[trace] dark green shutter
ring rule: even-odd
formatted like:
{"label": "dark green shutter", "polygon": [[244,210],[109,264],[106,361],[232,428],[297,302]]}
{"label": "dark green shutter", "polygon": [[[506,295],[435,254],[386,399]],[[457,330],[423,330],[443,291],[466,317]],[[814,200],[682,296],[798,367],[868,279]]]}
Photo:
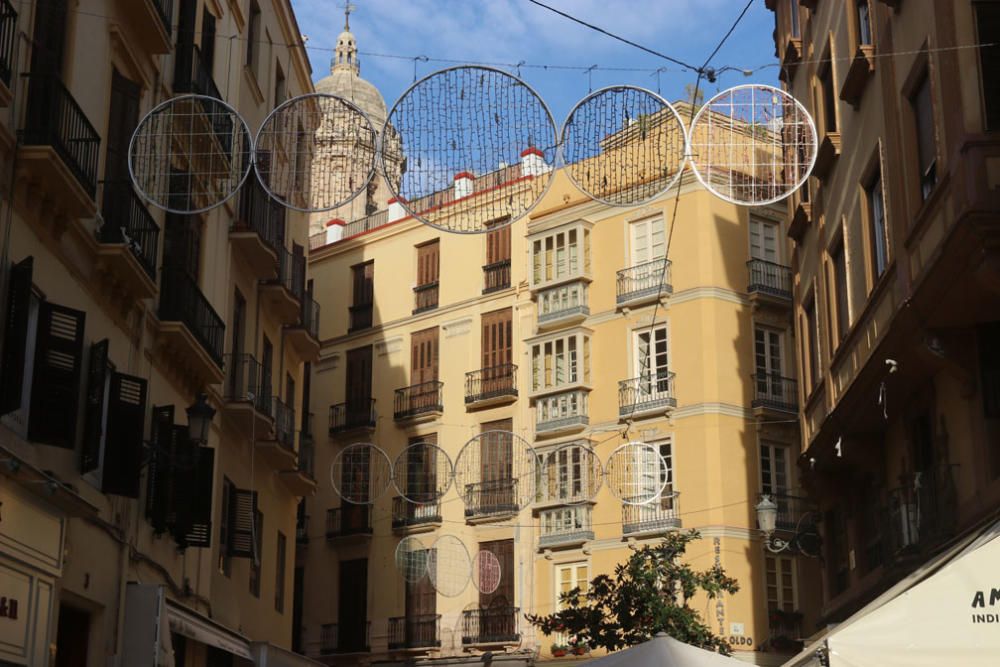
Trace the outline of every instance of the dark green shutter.
{"label": "dark green shutter", "polygon": [[139,493],[139,475],[142,455],[147,384],[145,379],[119,373],[112,373],[111,377],[107,413],[107,432],[103,465],[102,489],[105,493],[137,498]]}
{"label": "dark green shutter", "polygon": [[187,426],[173,425],[173,450],[171,459],[172,463],[167,489],[168,505],[168,526],[180,549],[187,548],[187,537],[192,525],[193,489],[193,476],[195,468],[195,444],[189,439]]}
{"label": "dark green shutter", "polygon": [[254,525],[257,512],[257,492],[239,489],[234,489],[230,504],[230,518],[229,523],[230,533],[228,549],[230,557],[247,558],[252,558],[254,550]]}
{"label": "dark green shutter", "polygon": [[76,422],[80,383],[85,320],[84,312],[47,302],[41,302],[39,312],[28,431],[28,438],[33,441],[71,449],[75,447]]}
{"label": "dark green shutter", "polygon": [[2,366],[0,366],[0,414],[7,414],[16,410],[21,406],[24,374],[26,345],[28,330],[32,283],[33,258],[29,256],[11,268],[10,274],[2,356]]}
{"label": "dark green shutter", "polygon": [[96,469],[99,464],[101,438],[103,434],[103,427],[105,388],[108,370],[108,356],[109,342],[107,338],[91,345],[89,357],[89,363],[87,385],[83,447],[81,458],[81,472],[85,473]]}
{"label": "dark green shutter", "polygon": [[191,523],[186,539],[187,546],[206,548],[211,546],[212,521],[211,523],[215,472],[214,467],[215,450],[208,447],[196,447],[195,469],[191,476],[193,487],[191,495]]}
{"label": "dark green shutter", "polygon": [[168,507],[167,489],[171,472],[171,458],[173,447],[174,405],[153,406],[152,429],[152,450],[148,474],[146,513],[156,533],[161,533],[167,531]]}

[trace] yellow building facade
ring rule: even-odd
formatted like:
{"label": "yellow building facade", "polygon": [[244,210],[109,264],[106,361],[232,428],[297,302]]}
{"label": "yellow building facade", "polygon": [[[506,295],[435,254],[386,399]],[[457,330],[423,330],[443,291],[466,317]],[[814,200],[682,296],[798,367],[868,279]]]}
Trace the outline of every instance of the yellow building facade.
{"label": "yellow building facade", "polygon": [[[0,663],[20,665],[310,665],[292,651],[295,510],[299,498],[314,491],[308,412],[303,410],[304,366],[318,354],[317,313],[306,279],[307,218],[270,205],[252,176],[225,205],[199,215],[164,214],[132,190],[126,161],[130,137],[143,114],[174,95],[193,92],[229,101],[255,132],[275,103],[312,90],[309,62],[299,43],[300,31],[287,0],[48,0],[0,4],[3,197],[3,415],[0,419],[0,578],[5,612],[0,629]],[[215,412],[206,436],[197,433],[183,412],[206,405]],[[172,167],[183,172],[188,162],[181,155]]]}

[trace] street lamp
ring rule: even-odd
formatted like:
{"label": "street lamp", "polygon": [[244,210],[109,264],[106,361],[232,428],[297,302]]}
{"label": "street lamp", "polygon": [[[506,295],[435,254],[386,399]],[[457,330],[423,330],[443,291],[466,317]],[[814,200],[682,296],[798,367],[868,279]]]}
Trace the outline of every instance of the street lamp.
{"label": "street lamp", "polygon": [[769,495],[763,495],[760,501],[755,507],[759,527],[764,537],[764,545],[767,550],[773,553],[781,553],[789,550],[811,557],[817,557],[819,552],[819,536],[815,529],[814,522],[808,523],[806,530],[802,530],[803,522],[807,516],[811,516],[813,512],[804,512],[797,522],[794,536],[788,540],[775,536],[778,511],[778,506]]}
{"label": "street lamp", "polygon": [[200,444],[207,443],[209,427],[216,412],[208,403],[206,394],[200,393],[197,397],[195,403],[186,409],[188,420],[188,434],[190,439]]}

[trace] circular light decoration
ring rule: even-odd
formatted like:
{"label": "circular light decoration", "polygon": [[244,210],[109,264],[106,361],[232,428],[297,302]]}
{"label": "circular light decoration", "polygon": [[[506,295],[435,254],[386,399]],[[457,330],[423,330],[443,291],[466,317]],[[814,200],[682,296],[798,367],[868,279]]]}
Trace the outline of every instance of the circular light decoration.
{"label": "circular light decoration", "polygon": [[249,173],[251,162],[251,137],[245,122],[237,111],[220,99],[199,95],[184,95],[162,102],[143,117],[132,136],[128,153],[128,168],[133,185],[139,194],[156,207],[176,214],[194,214],[208,211],[224,203],[237,192]]}
{"label": "circular light decoration", "polygon": [[775,87],[758,84],[750,84],[731,88],[716,95],[700,109],[694,119],[690,132],[690,160],[698,179],[707,189],[724,200],[739,205],[765,205],[779,201],[792,193],[806,181],[816,161],[818,144],[815,124],[806,109],[791,95]]}
{"label": "circular light decoration", "polygon": [[286,207],[303,212],[319,212],[332,210],[350,201],[366,189],[374,174],[377,151],[377,134],[367,115],[352,103],[335,95],[314,93],[292,98],[281,104],[268,115],[257,134],[254,149],[254,164],[258,180],[271,197]]}
{"label": "circular light decoration", "polygon": [[535,452],[525,439],[509,431],[486,431],[470,439],[461,450],[455,463],[455,482],[457,490],[464,502],[466,517],[479,517],[516,513],[529,504],[534,498]]}
{"label": "circular light decoration", "polygon": [[445,534],[438,537],[433,544],[428,555],[427,571],[432,585],[437,592],[447,597],[455,597],[461,594],[468,586],[472,572],[472,562],[465,544],[457,536]]}
{"label": "circular light decoration", "polygon": [[450,458],[445,451],[435,444],[419,442],[407,447],[398,455],[393,464],[392,481],[397,491],[406,501],[416,504],[426,504],[435,503],[443,497],[452,483],[454,469]]}
{"label": "circular light decoration", "polygon": [[683,122],[674,107],[661,97],[646,89],[620,84],[595,91],[574,106],[563,125],[561,134],[562,156],[569,177],[580,190],[592,198],[612,206],[632,206],[650,201],[674,185],[681,175],[687,155],[687,137]]}
{"label": "circular light decoration", "polygon": [[527,214],[543,196],[553,178],[557,139],[555,123],[543,100],[521,79],[495,68],[463,65],[438,71],[414,83],[392,107],[382,133],[381,159],[386,173],[390,174],[389,165],[404,163],[398,180],[389,175],[388,184],[399,204],[415,219],[442,230],[461,233],[483,233],[511,223]]}
{"label": "circular light decoration", "polygon": [[475,587],[480,593],[487,594],[491,594],[498,589],[502,575],[500,561],[492,551],[480,550],[473,559],[472,573],[473,583]]}
{"label": "circular light decoration", "polygon": [[406,582],[415,583],[421,580],[428,572],[429,551],[420,539],[413,536],[409,536],[402,539],[397,546],[394,558],[396,567]]}
{"label": "circular light decoration", "polygon": [[668,482],[668,470],[664,459],[653,446],[640,442],[629,442],[619,447],[611,454],[606,465],[607,484],[613,495],[628,505],[641,505],[649,503],[658,498]]}
{"label": "circular light decoration", "polygon": [[571,443],[539,455],[539,472],[538,483],[540,487],[536,489],[536,497],[543,502],[556,501],[568,505],[584,503],[595,498],[603,483],[603,469],[599,457],[590,447],[577,443]]}
{"label": "circular light decoration", "polygon": [[356,504],[371,504],[386,491],[391,482],[391,464],[387,456],[381,449],[370,443],[355,443],[345,448],[338,453],[331,466],[330,476],[332,485],[336,493],[346,502]]}

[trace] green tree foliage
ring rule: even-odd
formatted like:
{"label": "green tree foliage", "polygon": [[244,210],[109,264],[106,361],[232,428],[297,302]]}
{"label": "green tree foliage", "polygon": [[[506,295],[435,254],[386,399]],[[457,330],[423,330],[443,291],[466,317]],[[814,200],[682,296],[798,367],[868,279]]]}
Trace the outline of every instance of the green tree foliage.
{"label": "green tree foliage", "polygon": [[560,596],[564,609],[546,616],[527,615],[527,620],[547,635],[561,633],[571,639],[571,643],[600,647],[612,651],[644,642],[661,631],[680,641],[728,655],[731,649],[721,637],[716,636],[689,602],[700,590],[711,599],[725,593],[735,594],[739,589],[737,581],[727,575],[720,565],[704,571],[696,571],[682,560],[688,544],[701,537],[697,530],[684,533],[671,533],[660,545],[644,547],[633,554],[627,562],[616,566],[614,576],[600,575],[592,579],[585,594],[578,587]]}

